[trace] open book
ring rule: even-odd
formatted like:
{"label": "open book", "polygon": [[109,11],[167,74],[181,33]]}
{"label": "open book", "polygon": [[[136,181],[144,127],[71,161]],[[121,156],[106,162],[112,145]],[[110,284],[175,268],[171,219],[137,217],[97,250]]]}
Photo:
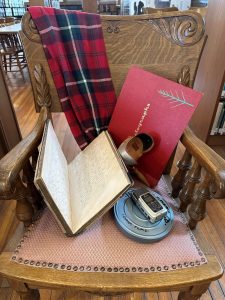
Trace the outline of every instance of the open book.
{"label": "open book", "polygon": [[42,194],[47,205],[50,209],[61,227],[66,234],[71,235],[80,233],[84,229],[111,208],[121,194],[125,192],[131,184],[127,171],[108,132],[104,131],[94,140],[68,164],[62,151],[55,133],[50,121],[47,121],[43,137],[34,180],[36,187]]}

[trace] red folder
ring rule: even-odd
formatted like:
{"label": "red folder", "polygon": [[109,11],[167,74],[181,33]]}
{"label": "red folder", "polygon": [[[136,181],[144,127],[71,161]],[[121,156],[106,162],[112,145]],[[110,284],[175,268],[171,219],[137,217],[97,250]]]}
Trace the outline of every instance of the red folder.
{"label": "red folder", "polygon": [[127,77],[123,86],[110,122],[108,129],[118,147],[128,136],[133,136],[139,133],[148,133],[154,138],[155,144],[154,148],[149,152],[145,153],[138,162],[137,168],[147,179],[151,187],[155,186],[159,180],[168,161],[180,138],[192,115],[201,99],[203,94],[172,81],[166,79],[136,67],[132,67],[129,71]]}

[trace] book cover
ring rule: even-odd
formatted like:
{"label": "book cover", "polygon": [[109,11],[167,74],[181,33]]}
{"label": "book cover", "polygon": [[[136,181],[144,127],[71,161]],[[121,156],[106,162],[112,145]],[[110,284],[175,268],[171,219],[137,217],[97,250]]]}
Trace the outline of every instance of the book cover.
{"label": "book cover", "polygon": [[196,91],[179,84],[156,75],[134,66],[129,71],[123,86],[114,111],[108,129],[118,147],[126,138],[142,133],[150,134],[154,138],[155,146],[150,152],[144,154],[138,162],[137,168],[146,178],[152,187],[156,185],[160,178],[165,167],[183,132],[202,97],[202,93]]}
{"label": "book cover", "polygon": [[68,164],[62,150],[53,128],[51,122],[47,122],[43,136],[35,174],[34,183],[42,195],[47,205],[52,212],[63,232],[68,235],[72,235],[80,233],[111,208],[120,196],[123,193],[129,188],[132,183],[127,173],[127,170],[108,132],[104,131],[95,139]]}

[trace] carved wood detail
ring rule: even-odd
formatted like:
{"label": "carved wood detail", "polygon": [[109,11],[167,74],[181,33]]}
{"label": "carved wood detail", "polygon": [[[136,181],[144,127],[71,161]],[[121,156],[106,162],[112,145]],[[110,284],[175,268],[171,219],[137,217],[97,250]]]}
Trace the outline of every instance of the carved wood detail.
{"label": "carved wood detail", "polygon": [[38,160],[39,150],[37,149],[36,148],[32,154],[32,158],[31,161],[32,167],[35,171],[36,168],[37,160]]}
{"label": "carved wood detail", "polygon": [[19,178],[17,181],[16,186],[16,190],[14,194],[14,199],[16,199],[17,200],[16,213],[17,218],[24,223],[25,226],[29,226],[32,222],[36,208],[33,204],[32,206],[32,201],[28,201],[32,198],[31,189],[30,191],[29,187],[26,187]]}
{"label": "carved wood detail", "polygon": [[154,29],[158,31],[162,35],[172,42],[177,44],[180,46],[190,46],[195,44],[201,39],[204,34],[204,23],[200,16],[193,14],[184,15],[180,16],[179,15],[175,18],[168,17],[149,19],[149,23],[153,25]]}
{"label": "carved wood detail", "polygon": [[120,25],[119,27],[120,23],[117,21],[110,21],[109,23],[108,21],[108,26],[106,30],[108,33],[114,33],[116,34],[120,32]]}
{"label": "carved wood detail", "polygon": [[33,182],[34,176],[34,170],[30,163],[30,158],[34,152],[37,160],[37,149],[40,143],[44,127],[45,122],[47,118],[47,107],[42,107],[37,123],[31,133],[27,136],[18,144],[5,156],[0,161],[0,200],[9,200],[13,199],[17,200],[16,214],[18,219],[23,222],[27,226],[31,223],[35,213],[43,206],[43,201],[36,189]]}
{"label": "carved wood detail", "polygon": [[192,157],[190,153],[186,150],[181,160],[178,162],[177,167],[178,165],[178,170],[171,183],[172,187],[172,197],[176,198],[179,194],[179,193],[182,188],[184,184],[184,180],[188,170],[190,170],[191,166],[191,159]]}
{"label": "carved wood detail", "polygon": [[43,68],[40,64],[36,64],[34,68],[34,75],[36,83],[37,99],[36,101],[37,103],[40,107],[45,106],[49,109],[52,103],[49,87],[44,69]]}
{"label": "carved wood detail", "polygon": [[188,205],[192,202],[194,195],[194,191],[196,184],[200,182],[201,174],[201,166],[197,163],[199,162],[195,161],[193,166],[191,170],[188,173],[185,179],[185,183],[179,195],[180,203],[180,210],[181,212],[185,212]]}
{"label": "carved wood detail", "polygon": [[206,201],[212,198],[210,190],[210,187],[212,182],[212,178],[210,174],[206,173],[204,180],[201,182],[196,192],[193,200],[188,209],[188,214],[190,218],[189,221],[189,225],[191,229],[194,229],[199,221],[203,220],[205,216],[206,212]]}
{"label": "carved wood detail", "polygon": [[26,37],[33,42],[37,43],[41,43],[41,39],[35,24],[34,23],[32,19],[30,14],[29,13],[25,13],[22,19],[22,23],[21,21],[22,26],[22,30]]}
{"label": "carved wood detail", "polygon": [[189,86],[190,84],[190,77],[191,79],[190,71],[190,67],[187,65],[185,65],[181,70],[179,74],[178,75],[177,82],[185,86]]}
{"label": "carved wood detail", "polygon": [[[204,29],[203,20],[198,15],[189,13],[191,14],[185,15],[177,15],[177,18],[171,17],[153,17],[147,20],[136,20],[137,26],[142,22],[148,25],[152,25],[154,29],[171,42],[183,47],[186,46],[191,46],[195,44],[200,41],[204,34]],[[108,33],[119,33],[121,29],[120,25],[123,23],[129,24],[129,19],[121,21],[117,20],[112,20],[106,21],[108,24],[107,29],[106,29]]]}
{"label": "carved wood detail", "polygon": [[[170,16],[170,13],[167,13],[168,16],[160,16],[156,17],[152,16],[149,20],[149,18],[137,19],[137,25],[141,22],[152,25],[154,29],[158,32],[163,36],[172,42],[180,46],[190,46],[195,44],[200,41],[204,34],[204,22],[201,16],[193,12],[188,12],[188,14],[184,13],[181,16],[178,12],[176,18]],[[32,41],[36,43],[42,43],[36,27],[30,15],[26,13],[23,17],[22,26],[22,30],[26,37]],[[119,17],[113,21],[110,18],[109,22],[109,26],[107,26],[107,33],[120,33],[120,28],[119,24],[120,22]],[[128,17],[127,20],[122,22],[130,23],[130,21]],[[107,22],[104,17],[103,21]]]}

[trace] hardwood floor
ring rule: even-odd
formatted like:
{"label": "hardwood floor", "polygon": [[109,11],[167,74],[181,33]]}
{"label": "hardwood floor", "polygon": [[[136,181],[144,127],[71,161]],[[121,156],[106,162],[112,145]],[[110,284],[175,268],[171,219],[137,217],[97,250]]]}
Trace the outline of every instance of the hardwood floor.
{"label": "hardwood floor", "polygon": [[[225,202],[222,200],[215,200],[213,199],[207,203],[207,210],[208,214],[204,221],[200,223],[197,230],[199,235],[207,243],[211,245],[222,265],[225,269]],[[32,92],[28,78],[28,74],[26,74],[26,80],[24,83],[23,79],[18,76],[17,78],[10,74],[10,78],[7,80],[13,103],[23,137],[31,130],[37,119],[37,114],[35,113],[32,96]],[[178,292],[160,293],[136,293],[124,296],[112,297],[104,297],[81,293],[77,293],[77,295],[71,295],[70,291],[63,292],[52,290],[41,290],[41,300],[61,300],[65,299],[76,300],[130,300],[173,300],[177,299]],[[53,119],[58,132],[60,128],[59,138],[62,144],[63,149],[69,156],[70,160],[73,156],[73,144],[68,143],[70,133],[63,115],[54,114]],[[221,300],[225,299],[225,275],[218,281],[213,282],[208,290],[201,298],[201,300],[208,300],[212,299],[217,300]],[[5,279],[0,278],[0,300],[18,300],[19,298],[9,287]],[[11,201],[7,201],[0,205],[0,220],[11,218],[11,214],[14,214],[15,208],[15,202]],[[0,223],[1,240],[3,244],[6,237],[4,237],[4,226],[11,226],[11,233],[14,233],[17,223],[16,219],[12,224]],[[178,149],[176,157],[180,156],[182,152],[182,148],[181,145]],[[173,171],[177,168],[173,165]]]}

